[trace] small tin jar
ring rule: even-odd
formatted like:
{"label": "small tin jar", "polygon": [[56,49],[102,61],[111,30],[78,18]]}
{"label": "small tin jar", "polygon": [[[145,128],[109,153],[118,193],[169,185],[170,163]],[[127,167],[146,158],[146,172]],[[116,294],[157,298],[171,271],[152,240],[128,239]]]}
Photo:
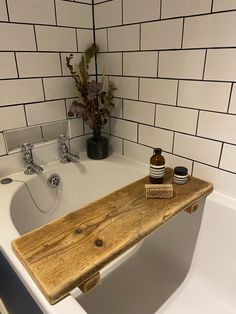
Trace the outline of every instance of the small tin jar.
{"label": "small tin jar", "polygon": [[188,169],[185,167],[179,166],[174,168],[174,180],[173,178],[174,183],[179,184],[186,184],[188,181]]}

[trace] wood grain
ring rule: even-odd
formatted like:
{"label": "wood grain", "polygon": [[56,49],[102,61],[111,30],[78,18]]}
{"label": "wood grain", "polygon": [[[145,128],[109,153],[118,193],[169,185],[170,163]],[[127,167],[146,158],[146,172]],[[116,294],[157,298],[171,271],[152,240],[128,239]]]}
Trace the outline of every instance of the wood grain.
{"label": "wood grain", "polygon": [[[174,185],[174,197],[170,199],[146,199],[144,185],[149,183],[149,178],[145,177],[108,195],[107,196],[50,223],[24,235],[12,242],[12,247],[15,252],[47,299],[52,304],[64,297],[74,288],[81,285],[111,261],[148,235],[179,212],[198,202],[201,198],[211,193],[214,187],[210,183],[191,177],[188,183],[184,185]],[[171,183],[172,169],[166,169],[165,183]]]}

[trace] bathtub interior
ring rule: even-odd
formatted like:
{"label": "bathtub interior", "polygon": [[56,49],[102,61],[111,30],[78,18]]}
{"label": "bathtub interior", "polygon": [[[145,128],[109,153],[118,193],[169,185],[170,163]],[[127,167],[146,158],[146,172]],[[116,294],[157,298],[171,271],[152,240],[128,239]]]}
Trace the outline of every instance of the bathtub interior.
{"label": "bathtub interior", "polygon": [[[25,181],[36,204],[44,211],[50,210],[53,206],[57,193],[57,202],[54,211],[50,211],[49,214],[41,213],[37,208],[24,184],[17,190],[11,202],[10,211],[11,219],[19,234],[22,235],[32,230],[50,222],[70,212],[78,209],[93,201],[94,201],[126,185],[147,175],[147,169],[139,164],[119,157],[114,156],[107,161],[84,161],[78,164],[56,165],[48,169],[41,174],[32,178],[25,177],[20,177],[20,180]],[[57,191],[47,187],[47,180],[50,175],[55,173],[60,175],[61,181]],[[12,178],[19,181],[19,176],[16,176]]]}
{"label": "bathtub interior", "polygon": [[90,292],[86,294],[80,294],[76,299],[88,314],[154,314],[181,284],[186,276],[190,267],[194,250],[198,235],[205,201],[201,201],[198,211],[191,215],[184,212],[180,213],[171,220],[164,226],[156,231],[150,236],[142,242],[141,246],[122,263],[106,276],[102,280],[100,284]]}

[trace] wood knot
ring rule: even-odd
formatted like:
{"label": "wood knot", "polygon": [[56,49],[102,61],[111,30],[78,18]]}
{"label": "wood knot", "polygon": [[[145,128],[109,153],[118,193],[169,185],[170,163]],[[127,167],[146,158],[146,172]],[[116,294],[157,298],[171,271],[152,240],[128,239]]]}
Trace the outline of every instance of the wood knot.
{"label": "wood knot", "polygon": [[104,244],[102,240],[101,239],[97,239],[96,241],[95,239],[95,245],[98,247],[102,247]]}
{"label": "wood knot", "polygon": [[82,233],[82,229],[80,228],[78,228],[75,230],[75,234],[81,234]]}

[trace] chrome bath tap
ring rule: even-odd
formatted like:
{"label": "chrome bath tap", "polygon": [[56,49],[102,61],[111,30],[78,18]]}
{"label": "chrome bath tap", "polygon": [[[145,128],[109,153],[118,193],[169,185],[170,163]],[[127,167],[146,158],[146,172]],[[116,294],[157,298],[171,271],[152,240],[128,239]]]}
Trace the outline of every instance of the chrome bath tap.
{"label": "chrome bath tap", "polygon": [[24,172],[27,175],[39,174],[42,173],[43,169],[42,167],[36,164],[33,160],[32,150],[33,146],[32,144],[25,143],[21,145],[21,150],[24,154],[23,160],[24,159],[26,164],[26,168]]}
{"label": "chrome bath tap", "polygon": [[66,142],[68,139],[69,138],[64,135],[60,135],[58,138],[59,145],[60,161],[63,163],[74,162],[78,162],[80,158],[78,155],[72,153],[69,149],[66,143]]}

